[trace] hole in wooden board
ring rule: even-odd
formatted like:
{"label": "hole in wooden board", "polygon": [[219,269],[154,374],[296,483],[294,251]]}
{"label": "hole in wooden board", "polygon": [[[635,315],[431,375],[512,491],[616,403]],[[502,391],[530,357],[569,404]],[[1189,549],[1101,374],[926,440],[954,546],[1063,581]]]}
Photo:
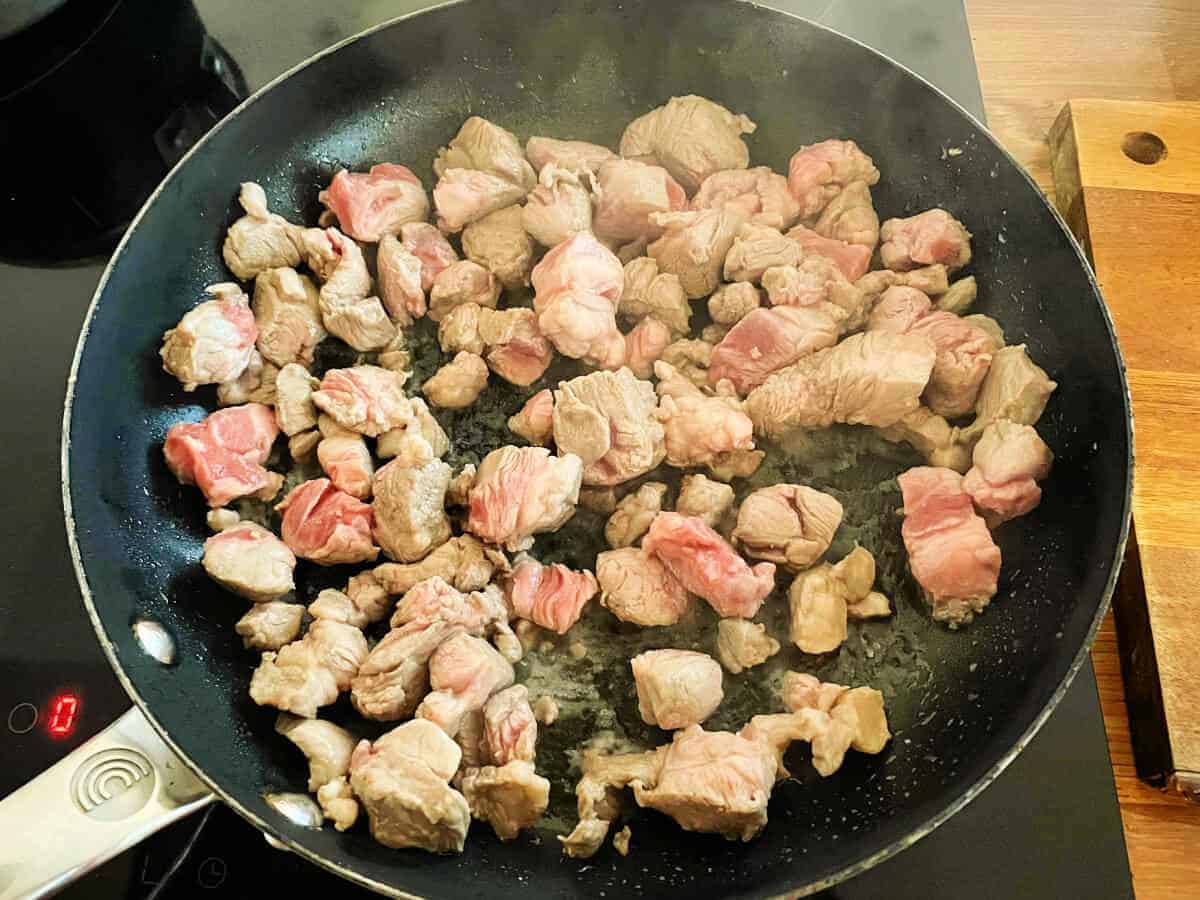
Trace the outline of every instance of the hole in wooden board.
{"label": "hole in wooden board", "polygon": [[1122,150],[1128,158],[1142,165],[1153,165],[1162,160],[1167,154],[1167,147],[1160,137],[1150,132],[1140,131],[1127,133],[1122,142]]}

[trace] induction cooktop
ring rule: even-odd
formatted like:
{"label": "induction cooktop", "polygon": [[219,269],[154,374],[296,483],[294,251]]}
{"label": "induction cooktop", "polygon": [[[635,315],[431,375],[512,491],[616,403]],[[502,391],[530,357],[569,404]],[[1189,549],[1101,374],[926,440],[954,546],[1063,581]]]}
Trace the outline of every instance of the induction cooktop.
{"label": "induction cooktop", "polygon": [[[46,68],[69,84],[115,79],[126,94],[150,75],[134,66],[105,67],[117,48],[135,46],[152,61],[186,56],[195,64],[153,68],[178,80],[142,100],[139,115],[100,117],[96,141],[107,147],[125,145],[141,163],[131,168],[93,157],[90,177],[105,179],[108,199],[35,242],[8,235],[0,253],[0,300],[6,319],[6,375],[0,381],[3,416],[0,546],[0,796],[6,795],[113,721],[130,703],[103,658],[83,609],[66,549],[60,497],[58,444],[65,379],[80,324],[107,257],[128,216],[181,153],[240,97],[321,48],[369,26],[430,4],[401,0],[333,6],[321,0],[246,3],[242,0],[178,0],[171,15],[129,15],[142,0],[124,0],[81,18],[73,0],[38,24],[53,27],[57,15],[72,15],[59,35],[39,35],[62,56]],[[1132,887],[1092,667],[1085,665],[1068,694],[1032,743],[991,787],[944,826],[892,860],[826,893],[827,897],[951,898],[1131,897]],[[265,842],[262,836],[225,807],[215,806],[162,832],[68,887],[62,896],[84,900],[115,898],[259,897],[265,892],[339,897],[366,896],[362,891]],[[962,0],[773,0],[772,6],[817,20],[886,52],[930,79],[982,119],[982,102]],[[0,133],[28,127],[22,153],[37,160],[39,132],[11,97],[0,94]],[[99,39],[114,43],[78,53],[62,42]],[[6,232],[22,221],[0,192]],[[106,37],[101,26],[115,23],[127,31]],[[13,48],[20,35],[0,42],[0,57]],[[57,200],[71,205],[74,194],[65,190]]]}

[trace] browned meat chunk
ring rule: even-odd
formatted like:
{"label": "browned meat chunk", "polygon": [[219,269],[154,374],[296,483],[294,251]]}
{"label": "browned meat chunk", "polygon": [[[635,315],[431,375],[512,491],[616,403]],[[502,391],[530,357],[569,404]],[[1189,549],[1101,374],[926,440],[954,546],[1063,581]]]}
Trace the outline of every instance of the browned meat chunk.
{"label": "browned meat chunk", "polygon": [[451,477],[451,467],[441,460],[435,458],[418,468],[404,466],[402,460],[394,460],[380,469],[374,478],[374,536],[384,553],[395,561],[408,563],[422,559],[435,547],[447,541],[451,535],[450,525],[444,509],[445,492]]}
{"label": "browned meat chunk", "polygon": [[533,263],[533,244],[523,225],[523,211],[521,206],[514,205],[493,212],[467,225],[462,232],[462,244],[464,255],[470,260],[488,269],[499,281],[503,288],[514,289],[528,285]]}
{"label": "browned meat chunk", "polygon": [[734,675],[761,664],[779,651],[781,644],[766,632],[764,625],[737,618],[727,618],[719,620],[716,646],[717,656],[723,666]]}

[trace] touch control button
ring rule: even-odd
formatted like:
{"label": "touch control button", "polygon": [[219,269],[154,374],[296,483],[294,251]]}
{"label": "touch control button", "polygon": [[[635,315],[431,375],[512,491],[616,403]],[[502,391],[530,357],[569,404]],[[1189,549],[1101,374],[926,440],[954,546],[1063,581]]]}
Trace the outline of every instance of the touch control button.
{"label": "touch control button", "polygon": [[10,732],[19,735],[26,734],[36,726],[39,717],[38,708],[28,702],[22,702],[13,707],[8,714],[7,723]]}

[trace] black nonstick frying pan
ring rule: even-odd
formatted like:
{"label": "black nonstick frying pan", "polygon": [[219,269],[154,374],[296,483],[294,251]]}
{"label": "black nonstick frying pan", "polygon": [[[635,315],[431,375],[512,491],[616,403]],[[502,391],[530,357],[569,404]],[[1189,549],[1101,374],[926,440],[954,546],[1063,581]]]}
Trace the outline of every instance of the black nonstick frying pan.
{"label": "black nonstick frying pan", "polygon": [[[813,892],[895,854],[946,820],[996,777],[1046,719],[1079,667],[1109,599],[1126,534],[1131,471],[1130,415],[1121,359],[1101,298],[1079,250],[1032,181],[975,120],[927,83],[866,47],[803,20],[729,0],[550,0],[469,0],[391,23],[326,52],[254,96],[197,146],[151,198],[112,259],[81,336],[64,419],[64,497],[82,593],[110,660],[140,710],[190,772],[162,770],[134,819],[165,798],[178,812],[205,801],[206,789],[292,850],[361,884],[395,895],[542,895],[753,896]],[[161,459],[166,428],[213,407],[210,393],[187,394],[159,368],[158,341],[210,283],[229,279],[219,255],[239,181],[263,184],[275,210],[295,221],[315,222],[318,192],[338,167],[360,168],[384,160],[407,162],[432,185],[431,160],[468,114],[486,115],[524,138],[536,133],[616,144],[626,122],[676,94],[702,93],[760,123],[749,142],[753,161],[782,171],[796,146],[828,137],[853,137],[876,161],[884,177],[873,193],[882,218],[943,205],[973,230],[980,310],[1003,323],[1009,344],[1022,342],[1060,385],[1038,427],[1057,457],[1039,509],[996,533],[1005,558],[998,597],[978,621],[956,634],[932,623],[904,574],[895,515],[858,526],[892,549],[882,563],[899,611],[896,620],[850,640],[839,659],[808,660],[819,675],[853,671],[883,686],[896,739],[880,756],[853,755],[837,775],[821,780],[806,766],[776,788],[765,833],[746,845],[683,832],[659,815],[642,811],[633,821],[635,851],[625,859],[607,849],[586,864],[565,859],[547,831],[501,845],[486,827],[474,826],[463,855],[442,857],[384,849],[361,826],[347,833],[303,827],[282,816],[264,795],[304,789],[305,764],[296,749],[271,731],[275,712],[254,707],[245,692],[255,656],[241,649],[232,626],[245,608],[207,580],[197,565],[205,535],[201,495],[176,484]],[[891,510],[900,505],[892,477],[902,466],[884,461],[855,474],[830,467],[830,481],[848,498],[860,489]],[[160,627],[174,639],[173,661],[165,665],[135,637]],[[105,753],[137,742],[111,737]]]}

